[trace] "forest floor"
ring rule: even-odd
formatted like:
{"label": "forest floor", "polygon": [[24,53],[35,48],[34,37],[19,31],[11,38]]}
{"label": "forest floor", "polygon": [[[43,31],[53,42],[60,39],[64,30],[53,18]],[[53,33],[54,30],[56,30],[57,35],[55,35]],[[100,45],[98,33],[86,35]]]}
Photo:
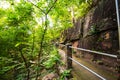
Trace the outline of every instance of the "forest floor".
{"label": "forest floor", "polygon": [[[109,71],[108,71],[101,67],[99,67],[99,65],[92,63],[91,63],[85,59],[81,58],[78,58],[74,56],[76,55],[73,55],[73,59],[74,59],[87,67],[97,73],[103,77],[107,80],[117,80],[117,78],[116,74],[114,74]],[[72,65],[72,74],[74,79],[77,80],[89,80],[87,79],[92,80],[102,80],[96,76],[82,67],[79,65],[73,62]],[[65,56],[65,52],[63,50],[59,50],[59,52],[63,58]]]}

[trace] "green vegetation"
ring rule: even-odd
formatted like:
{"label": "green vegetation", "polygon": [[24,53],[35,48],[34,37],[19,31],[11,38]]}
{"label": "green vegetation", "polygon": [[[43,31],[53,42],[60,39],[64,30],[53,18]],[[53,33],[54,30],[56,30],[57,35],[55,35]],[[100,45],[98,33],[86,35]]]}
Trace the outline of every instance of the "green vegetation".
{"label": "green vegetation", "polygon": [[[55,41],[59,38],[61,31],[68,28],[68,27],[72,27],[73,23],[72,22],[72,18],[75,18],[83,16],[88,12],[90,6],[86,0],[64,0],[66,1],[60,0],[41,0],[43,1],[35,0],[1,0],[0,3],[1,3],[0,8],[0,80],[29,80],[34,79],[38,80],[38,77],[41,76],[42,71],[46,69],[47,70],[56,71],[56,65],[59,65],[60,61],[59,62],[60,57],[54,45],[53,45]],[[67,71],[67,73],[63,73],[63,78],[66,74],[70,71]]]}
{"label": "green vegetation", "polygon": [[65,78],[70,76],[70,74],[71,70],[65,70],[65,71],[61,73],[60,80],[65,80]]}
{"label": "green vegetation", "polygon": [[90,33],[91,35],[96,34],[98,33],[97,26],[96,25],[92,25],[90,28]]}

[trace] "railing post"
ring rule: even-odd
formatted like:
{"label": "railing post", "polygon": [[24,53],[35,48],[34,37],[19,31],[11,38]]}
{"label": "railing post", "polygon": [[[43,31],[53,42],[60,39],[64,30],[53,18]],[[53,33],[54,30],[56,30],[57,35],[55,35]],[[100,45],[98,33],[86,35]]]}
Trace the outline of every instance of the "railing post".
{"label": "railing post", "polygon": [[[69,47],[72,46],[69,42],[67,45],[66,43],[66,69],[69,70],[72,68],[72,60],[68,58],[72,58],[72,48]],[[68,80],[72,78],[72,75],[70,70],[70,75],[66,77],[67,79]]]}
{"label": "railing post", "polygon": [[67,44],[66,45],[67,49],[66,50],[66,59],[67,59],[66,63],[66,67],[67,69],[71,69],[72,67],[72,60],[69,59],[69,57],[72,58],[72,48],[70,48],[71,44],[69,43]]}

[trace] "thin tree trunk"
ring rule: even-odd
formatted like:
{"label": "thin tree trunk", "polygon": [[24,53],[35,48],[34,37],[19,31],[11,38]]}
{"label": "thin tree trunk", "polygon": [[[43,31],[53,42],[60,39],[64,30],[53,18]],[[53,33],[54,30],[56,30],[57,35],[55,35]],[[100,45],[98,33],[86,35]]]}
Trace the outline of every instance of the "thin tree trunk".
{"label": "thin tree trunk", "polygon": [[25,67],[27,72],[27,76],[26,80],[29,80],[30,75],[29,77],[30,74],[30,71],[28,66],[27,61],[23,54],[21,50],[20,49],[20,53],[22,58],[24,62]]}
{"label": "thin tree trunk", "polygon": [[[58,0],[55,0],[53,4],[48,10],[49,11],[45,12],[41,9],[39,8],[45,15],[45,28],[43,32],[40,44],[40,50],[38,56],[38,67],[40,67],[40,63],[39,63],[42,55],[43,43],[44,39],[47,29],[48,26],[47,23],[48,18],[47,17],[48,14],[54,6],[57,1]],[[36,76],[36,80],[38,80],[38,75],[39,77],[40,70],[37,70]],[[35,6],[37,7],[36,4]],[[34,4],[33,3],[33,5],[34,5]]]}
{"label": "thin tree trunk", "polygon": [[32,45],[32,49],[31,53],[32,55],[34,51],[34,47],[35,37],[35,30],[33,28],[33,38]]}
{"label": "thin tree trunk", "polygon": [[[40,67],[40,62],[39,64],[42,53],[43,43],[45,34],[47,30],[47,15],[45,15],[45,28],[43,32],[43,33],[40,44],[40,50],[38,56],[38,67]],[[36,79],[37,80],[39,75],[39,70],[37,70],[37,73],[36,76],[37,74]]]}

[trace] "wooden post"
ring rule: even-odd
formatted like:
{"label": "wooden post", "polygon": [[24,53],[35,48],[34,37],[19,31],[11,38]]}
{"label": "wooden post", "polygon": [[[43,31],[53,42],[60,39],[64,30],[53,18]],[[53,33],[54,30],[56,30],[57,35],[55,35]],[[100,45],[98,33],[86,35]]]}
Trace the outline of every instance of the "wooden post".
{"label": "wooden post", "polygon": [[72,60],[69,59],[69,57],[72,58],[72,48],[70,48],[71,44],[66,44],[67,49],[66,50],[66,67],[67,69],[71,69],[72,67]]}
{"label": "wooden post", "polygon": [[[66,45],[66,69],[69,70],[72,68],[72,60],[68,58],[72,58],[72,48],[69,47],[73,45],[69,44],[71,43],[67,44]],[[70,71],[70,75],[65,78],[68,80],[72,78],[72,75]]]}

